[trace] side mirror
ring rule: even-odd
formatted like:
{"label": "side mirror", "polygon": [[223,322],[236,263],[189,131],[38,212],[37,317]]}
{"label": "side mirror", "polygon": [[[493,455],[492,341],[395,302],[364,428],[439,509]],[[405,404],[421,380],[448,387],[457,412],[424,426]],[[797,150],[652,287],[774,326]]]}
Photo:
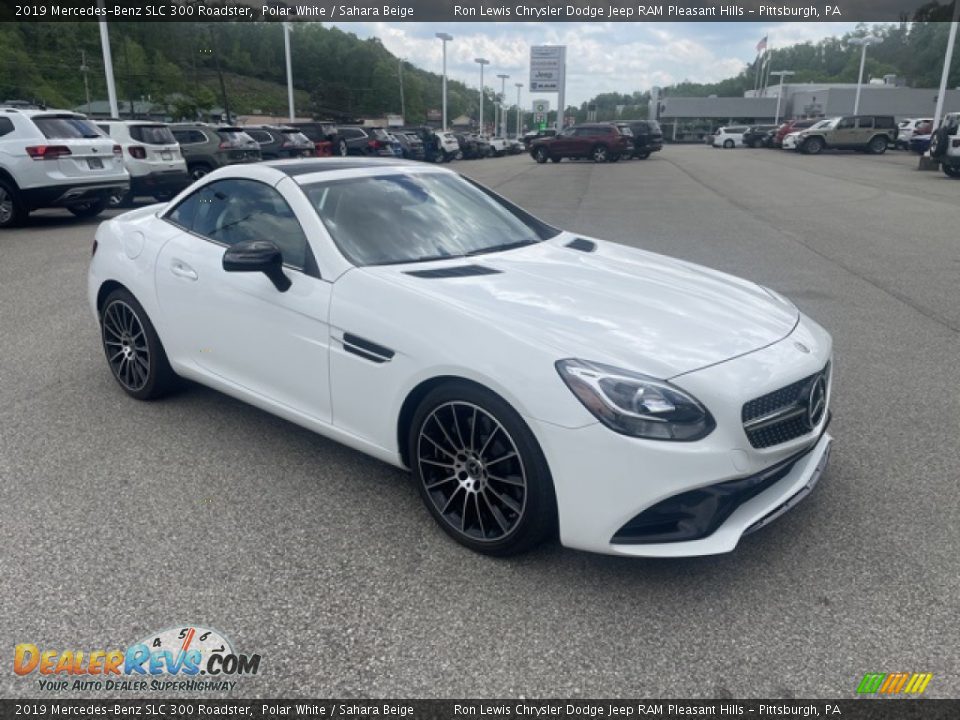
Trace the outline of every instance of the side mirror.
{"label": "side mirror", "polygon": [[269,278],[279,292],[285,292],[290,288],[292,283],[282,270],[283,260],[281,251],[273,242],[264,240],[250,240],[235,244],[225,251],[222,262],[223,269],[227,272],[262,272]]}

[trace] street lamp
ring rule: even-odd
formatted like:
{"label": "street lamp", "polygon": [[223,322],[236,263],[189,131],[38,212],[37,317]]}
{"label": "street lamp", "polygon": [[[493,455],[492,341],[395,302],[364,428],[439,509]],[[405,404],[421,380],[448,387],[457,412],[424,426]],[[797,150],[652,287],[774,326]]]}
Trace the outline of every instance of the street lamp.
{"label": "street lamp", "polygon": [[775,123],[779,125],[781,105],[783,93],[783,85],[784,77],[794,76],[795,72],[793,71],[776,71],[769,74],[779,76],[779,87],[776,110]]}
{"label": "street lamp", "polygon": [[520,139],[521,133],[521,88],[524,86],[523,83],[514,83],[517,88],[517,128],[516,135],[517,139]]}
{"label": "street lamp", "polygon": [[475,58],[475,62],[479,64],[481,69],[480,80],[480,94],[479,117],[479,129],[480,135],[483,135],[483,112],[484,90],[484,82],[483,78],[484,74],[484,66],[490,63],[490,61],[484,58]]}
{"label": "street lamp", "polygon": [[287,79],[288,103],[289,119],[292,123],[295,119],[294,91],[293,88],[291,50],[290,39],[291,27],[291,23],[287,22],[282,22],[283,27],[285,54],[286,71]]}
{"label": "street lamp", "polygon": [[853,111],[854,116],[858,113],[865,62],[866,50],[869,45],[881,42],[882,38],[874,36],[867,36],[862,38],[853,38],[849,40],[850,44],[862,46],[859,74]]}
{"label": "street lamp", "polygon": [[505,138],[506,134],[505,111],[505,80],[510,78],[510,76],[506,74],[498,74],[497,77],[501,79],[501,106],[500,129],[500,135]]}
{"label": "street lamp", "polygon": [[446,43],[454,38],[446,33],[439,32],[434,35],[442,41],[443,55],[443,68],[442,91],[442,125],[443,131],[447,131],[447,79],[446,56]]}

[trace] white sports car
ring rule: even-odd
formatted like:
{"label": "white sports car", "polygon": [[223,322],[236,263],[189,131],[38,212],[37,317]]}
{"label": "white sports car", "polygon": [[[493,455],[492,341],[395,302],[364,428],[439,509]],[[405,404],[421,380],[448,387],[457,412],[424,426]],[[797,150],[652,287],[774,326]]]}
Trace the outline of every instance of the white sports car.
{"label": "white sports car", "polygon": [[342,158],[230,166],[211,173],[168,203],[135,210],[100,224],[89,271],[89,296],[110,370],[122,388],[135,399],[153,399],[175,387],[178,376],[198,381],[411,472],[429,511],[448,534],[473,550],[500,555],[522,551],[558,532],[563,545],[595,552],[642,556],[702,555],[732,551],[741,536],[766,524],[808,494],[828,461],[832,338],[784,297],[761,286],[679,260],[555,229],[471,180],[436,166],[399,161]]}

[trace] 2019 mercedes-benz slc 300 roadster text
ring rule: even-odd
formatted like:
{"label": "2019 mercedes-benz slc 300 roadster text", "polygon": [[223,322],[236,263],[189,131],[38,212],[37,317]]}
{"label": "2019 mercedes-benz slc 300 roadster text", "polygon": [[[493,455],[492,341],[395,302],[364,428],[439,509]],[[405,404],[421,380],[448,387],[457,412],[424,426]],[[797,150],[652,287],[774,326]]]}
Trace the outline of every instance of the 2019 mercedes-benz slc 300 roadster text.
{"label": "2019 mercedes-benz slc 300 roadster text", "polygon": [[136,209],[100,225],[89,270],[89,294],[109,368],[126,393],[143,401],[165,394],[183,377],[205,384],[397,466],[410,468],[428,511],[448,534],[473,550],[500,555],[522,551],[557,533],[565,546],[603,553],[644,556],[702,555],[731,551],[742,537],[789,509],[815,485],[828,459],[832,343],[829,334],[782,296],[756,284],[675,259],[553,228],[490,191],[449,170],[401,161],[343,158],[231,166],[212,172],[168,203]]}

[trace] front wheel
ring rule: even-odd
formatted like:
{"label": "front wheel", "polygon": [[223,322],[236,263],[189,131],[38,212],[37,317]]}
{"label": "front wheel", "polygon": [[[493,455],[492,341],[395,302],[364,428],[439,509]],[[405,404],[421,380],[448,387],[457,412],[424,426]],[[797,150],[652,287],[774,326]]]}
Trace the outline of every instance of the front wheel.
{"label": "front wheel", "polygon": [[556,531],[556,503],[549,468],[534,436],[518,413],[497,395],[476,385],[462,382],[451,382],[434,389],[425,397],[414,416],[409,439],[409,457],[419,491],[429,511],[444,531],[460,543],[477,552],[500,556],[516,554],[531,549]]}
{"label": "front wheel", "polygon": [[21,223],[27,217],[27,212],[22,203],[16,188],[4,180],[0,179],[0,229],[13,227]]}
{"label": "front wheel", "polygon": [[101,199],[72,205],[67,208],[71,213],[80,218],[90,218],[95,217],[101,213],[107,206],[110,200],[106,199]]}
{"label": "front wheel", "polygon": [[726,149],[731,149],[735,147],[735,142],[732,140],[728,140],[724,141],[723,146]]}
{"label": "front wheel", "polygon": [[549,158],[548,154],[544,148],[537,148],[534,153],[534,158],[537,163],[541,164],[545,164]]}
{"label": "front wheel", "polygon": [[804,154],[809,154],[813,155],[818,154],[823,150],[824,146],[823,140],[817,137],[809,138],[799,147]]}
{"label": "front wheel", "polygon": [[151,400],[169,393],[176,385],[176,377],[168,362],[164,349],[154,328],[142,306],[127,290],[120,288],[111,293],[106,299],[100,314],[102,344],[107,361],[113,376],[127,394],[139,400]]}

